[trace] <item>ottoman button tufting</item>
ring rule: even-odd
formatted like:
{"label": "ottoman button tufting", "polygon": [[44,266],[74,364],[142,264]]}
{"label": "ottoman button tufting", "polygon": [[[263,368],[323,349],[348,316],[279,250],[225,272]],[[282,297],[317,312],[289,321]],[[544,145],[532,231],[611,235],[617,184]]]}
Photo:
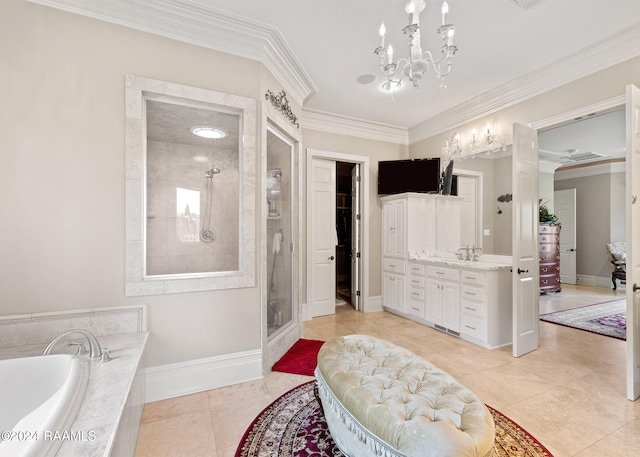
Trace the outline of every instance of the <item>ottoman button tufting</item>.
{"label": "ottoman button tufting", "polygon": [[[364,335],[350,335],[326,341],[319,353],[316,373],[318,393],[332,437],[344,454],[353,457],[484,457],[490,454],[494,446],[495,428],[492,416],[486,407],[474,394],[448,374],[431,363],[404,349],[384,340]],[[342,354],[364,354],[366,357],[343,357]]]}

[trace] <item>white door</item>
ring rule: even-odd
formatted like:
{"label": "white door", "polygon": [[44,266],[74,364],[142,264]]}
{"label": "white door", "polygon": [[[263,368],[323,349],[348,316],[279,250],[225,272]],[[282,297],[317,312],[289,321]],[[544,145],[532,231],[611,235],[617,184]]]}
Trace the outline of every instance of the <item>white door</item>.
{"label": "white door", "polygon": [[513,124],[513,163],[512,167],[513,185],[513,232],[512,241],[513,269],[513,356],[518,357],[538,348],[539,340],[539,249],[537,234],[538,222],[538,156],[537,131],[520,124]]}
{"label": "white door", "polygon": [[351,178],[352,184],[352,192],[351,197],[352,201],[351,242],[351,303],[356,310],[361,310],[360,303],[360,263],[361,259],[360,238],[361,207],[360,202],[360,185],[361,181],[360,164],[355,164],[352,170],[352,174]]}
{"label": "white door", "polygon": [[311,317],[331,314],[335,314],[335,295],[336,291],[335,262],[337,236],[336,231],[336,166],[335,161],[313,158],[310,162],[310,168],[308,172],[310,201],[308,222],[310,226],[310,241],[311,270],[309,273],[308,306]]}
{"label": "white door", "polygon": [[576,189],[554,191],[554,211],[557,216],[561,224],[560,237],[560,278],[562,284],[576,284],[577,280],[576,275]]}
{"label": "white door", "polygon": [[627,244],[627,284],[633,284],[632,288],[627,285],[627,310],[626,314],[627,328],[626,340],[627,350],[627,399],[636,400],[640,395],[640,294],[637,290],[637,285],[640,281],[640,203],[637,198],[640,194],[640,89],[633,85],[628,85],[626,92],[626,130],[627,134],[626,157],[626,191],[627,195],[626,204],[627,211],[626,216],[627,224],[626,228]]}

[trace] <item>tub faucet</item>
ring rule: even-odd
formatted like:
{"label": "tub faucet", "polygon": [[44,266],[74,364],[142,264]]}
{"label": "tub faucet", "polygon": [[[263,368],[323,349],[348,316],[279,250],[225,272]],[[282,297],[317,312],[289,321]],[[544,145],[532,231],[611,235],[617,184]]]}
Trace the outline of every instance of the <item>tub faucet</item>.
{"label": "tub faucet", "polygon": [[92,358],[99,358],[102,354],[102,350],[98,341],[94,335],[88,331],[80,329],[73,329],[68,331],[64,332],[51,341],[45,349],[42,355],[49,355],[52,351],[55,344],[65,337],[72,334],[80,334],[86,337],[88,341],[89,345],[89,356]]}

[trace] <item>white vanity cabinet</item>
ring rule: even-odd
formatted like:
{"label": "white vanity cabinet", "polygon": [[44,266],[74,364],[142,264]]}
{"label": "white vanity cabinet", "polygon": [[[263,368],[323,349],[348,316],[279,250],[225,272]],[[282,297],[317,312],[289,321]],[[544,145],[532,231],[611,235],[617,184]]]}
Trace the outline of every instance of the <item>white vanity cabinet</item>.
{"label": "white vanity cabinet", "polygon": [[426,265],[426,286],[427,292],[426,296],[427,308],[426,320],[438,328],[452,332],[457,334],[459,330],[459,323],[460,309],[459,305],[460,287],[459,281],[460,271],[457,269],[430,265]]}
{"label": "white vanity cabinet", "polygon": [[426,303],[425,284],[425,265],[417,262],[409,262],[409,271],[407,289],[407,301],[406,312],[421,319],[425,318]]}
{"label": "white vanity cabinet", "polygon": [[404,259],[394,258],[383,258],[383,279],[382,288],[383,292],[382,297],[383,307],[401,312],[405,312],[405,296],[406,292],[405,279],[405,269],[406,263]]}
{"label": "white vanity cabinet", "polygon": [[383,231],[382,238],[383,256],[399,257],[404,258],[407,250],[407,236],[406,229],[407,199],[394,199],[389,201],[384,202],[382,214]]}
{"label": "white vanity cabinet", "polygon": [[[512,297],[511,270],[510,265],[439,259],[430,260],[414,259],[405,262],[398,259],[386,259],[383,266],[383,305],[386,310],[412,320],[441,330],[486,348],[491,349],[510,344],[512,340]],[[399,288],[404,288],[404,294]]]}
{"label": "white vanity cabinet", "polygon": [[512,340],[512,316],[511,293],[512,289],[510,269],[490,270],[462,269],[460,279],[461,290],[460,303],[460,336],[465,339],[488,348],[493,348],[510,344]]}
{"label": "white vanity cabinet", "polygon": [[[404,193],[382,197],[382,295],[383,307],[410,314],[419,318],[424,319],[427,312],[425,283],[420,288],[414,285],[415,276],[421,276],[424,283],[424,264],[419,274],[406,271],[410,254],[432,255],[438,251],[454,252],[460,248],[460,226],[462,197],[415,193]],[[446,293],[449,297],[451,292],[447,288]]]}

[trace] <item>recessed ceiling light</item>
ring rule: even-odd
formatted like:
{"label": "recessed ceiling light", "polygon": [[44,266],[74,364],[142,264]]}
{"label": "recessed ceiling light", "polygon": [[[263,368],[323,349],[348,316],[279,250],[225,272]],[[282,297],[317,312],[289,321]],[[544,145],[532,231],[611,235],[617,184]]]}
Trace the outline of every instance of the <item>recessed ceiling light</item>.
{"label": "recessed ceiling light", "polygon": [[195,126],[190,129],[193,134],[203,138],[212,139],[218,139],[223,138],[227,135],[226,132],[220,129],[209,126]]}

